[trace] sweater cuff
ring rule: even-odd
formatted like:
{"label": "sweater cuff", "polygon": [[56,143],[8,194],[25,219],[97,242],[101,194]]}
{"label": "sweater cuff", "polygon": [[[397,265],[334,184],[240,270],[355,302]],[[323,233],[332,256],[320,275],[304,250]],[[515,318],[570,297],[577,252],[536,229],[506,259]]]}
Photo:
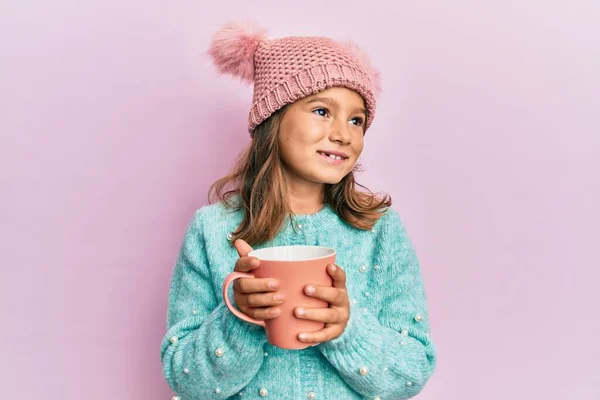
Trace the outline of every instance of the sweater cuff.
{"label": "sweater cuff", "polygon": [[216,312],[221,312],[221,322],[223,329],[224,341],[233,348],[240,351],[256,347],[262,349],[262,346],[267,342],[267,338],[265,330],[262,326],[256,325],[242,320],[237,317],[223,303],[218,306]]}

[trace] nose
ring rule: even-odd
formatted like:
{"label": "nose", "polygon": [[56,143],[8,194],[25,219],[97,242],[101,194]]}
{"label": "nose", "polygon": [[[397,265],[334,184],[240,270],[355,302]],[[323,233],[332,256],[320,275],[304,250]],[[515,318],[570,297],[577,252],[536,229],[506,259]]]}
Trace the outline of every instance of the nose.
{"label": "nose", "polygon": [[338,122],[335,122],[329,135],[330,141],[335,142],[341,145],[349,145],[351,142],[351,133],[349,129],[348,124],[342,121]]}

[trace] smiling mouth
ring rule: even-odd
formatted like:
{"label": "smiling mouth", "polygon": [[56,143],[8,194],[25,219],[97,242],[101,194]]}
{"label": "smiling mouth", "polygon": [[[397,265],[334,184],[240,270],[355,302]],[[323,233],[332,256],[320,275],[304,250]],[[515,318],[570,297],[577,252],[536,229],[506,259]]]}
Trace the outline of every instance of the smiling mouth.
{"label": "smiling mouth", "polygon": [[331,158],[333,160],[345,160],[349,157],[344,157],[327,153],[325,152],[317,151],[318,154]]}

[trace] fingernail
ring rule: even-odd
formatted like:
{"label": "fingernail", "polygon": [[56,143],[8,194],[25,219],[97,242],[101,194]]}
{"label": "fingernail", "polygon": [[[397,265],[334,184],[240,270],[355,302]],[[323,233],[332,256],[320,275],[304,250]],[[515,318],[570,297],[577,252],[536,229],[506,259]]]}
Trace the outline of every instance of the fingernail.
{"label": "fingernail", "polygon": [[272,281],[269,281],[268,286],[270,289],[277,289],[278,285],[278,282],[274,280],[270,280]]}
{"label": "fingernail", "polygon": [[250,266],[257,267],[259,266],[259,260],[255,259],[252,259],[250,263],[252,265]]}
{"label": "fingernail", "polygon": [[280,314],[280,310],[281,309],[277,308],[275,309],[270,312],[271,316],[275,317],[279,315]]}
{"label": "fingernail", "polygon": [[303,316],[305,314],[305,310],[301,307],[300,307],[296,309],[296,315],[299,316]]}
{"label": "fingernail", "polygon": [[299,340],[304,341],[307,339],[307,334],[303,333],[301,333],[299,335],[298,334]]}
{"label": "fingernail", "polygon": [[277,301],[282,301],[284,298],[283,294],[277,294],[274,296],[274,300]]}
{"label": "fingernail", "polygon": [[330,270],[331,272],[335,272],[336,270],[336,266],[333,264],[330,265]]}
{"label": "fingernail", "polygon": [[305,290],[308,295],[311,295],[315,293],[315,289],[314,286],[310,285],[308,285]]}

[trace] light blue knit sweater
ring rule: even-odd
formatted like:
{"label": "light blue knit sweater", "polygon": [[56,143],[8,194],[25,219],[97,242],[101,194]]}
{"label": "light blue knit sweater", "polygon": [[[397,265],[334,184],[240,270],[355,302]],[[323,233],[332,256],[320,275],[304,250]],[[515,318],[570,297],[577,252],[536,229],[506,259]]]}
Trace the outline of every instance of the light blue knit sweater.
{"label": "light blue knit sweater", "polygon": [[351,304],[349,321],[343,334],[335,339],[304,350],[285,350],[269,345],[263,328],[240,320],[227,309],[220,295],[222,282],[232,270],[239,256],[227,237],[242,221],[242,211],[235,212],[218,203],[198,209],[189,223],[174,270],[170,287],[166,334],[162,342],[161,353],[165,378],[177,397],[184,400],[229,399],[314,399],[321,400],[382,399],[386,400],[407,399],[419,393],[433,373],[436,363],[436,351],[429,332],[430,325],[422,276],[414,249],[397,213],[391,208],[370,231],[359,230],[347,224],[327,205],[316,214],[288,217],[285,225],[274,239],[255,248],[279,245],[321,245],[337,249],[336,264],[345,269],[347,276],[347,289]]}

